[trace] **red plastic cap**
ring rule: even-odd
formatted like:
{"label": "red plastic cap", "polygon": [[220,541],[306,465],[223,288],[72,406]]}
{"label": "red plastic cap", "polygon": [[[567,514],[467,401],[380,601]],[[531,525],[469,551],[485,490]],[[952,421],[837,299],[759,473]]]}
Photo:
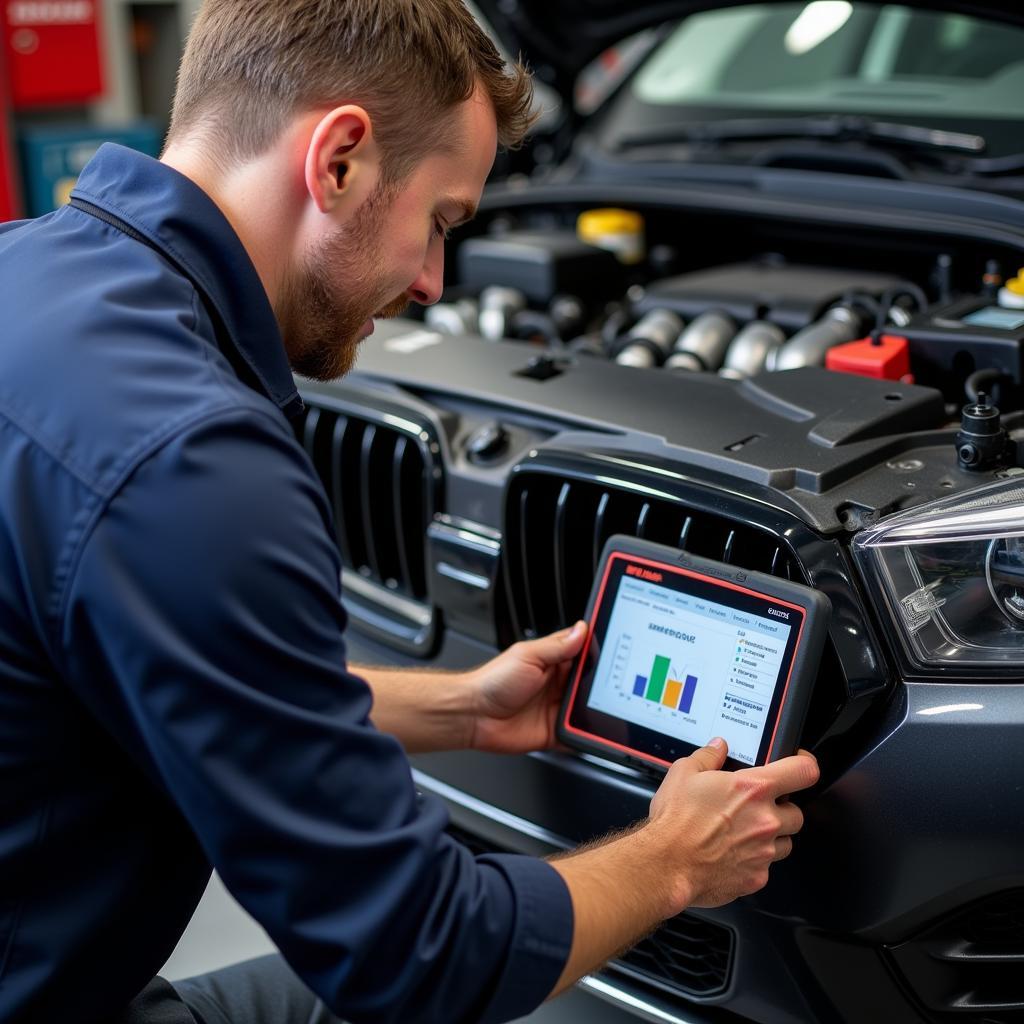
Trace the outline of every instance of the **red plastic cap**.
{"label": "red plastic cap", "polygon": [[867,338],[839,345],[829,350],[826,355],[826,368],[833,371],[856,374],[882,379],[898,381],[908,376],[910,372],[909,343],[906,338],[892,335],[882,335],[876,344],[872,339]]}

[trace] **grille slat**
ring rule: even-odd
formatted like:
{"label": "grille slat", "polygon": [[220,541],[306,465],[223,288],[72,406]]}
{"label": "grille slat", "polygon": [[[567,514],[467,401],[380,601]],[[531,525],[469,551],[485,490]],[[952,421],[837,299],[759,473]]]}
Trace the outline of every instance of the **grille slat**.
{"label": "grille slat", "polygon": [[529,519],[529,489],[525,488],[521,492],[519,504],[520,540],[519,547],[522,558],[520,569],[525,588],[525,601],[521,604],[524,614],[519,617],[523,627],[523,634],[527,636],[537,636],[537,617],[535,612],[533,598],[534,590],[530,577],[530,565],[527,554],[530,548],[527,534]]}
{"label": "grille slat", "polygon": [[570,484],[566,482],[562,485],[556,504],[553,560],[556,571],[555,575],[556,595],[559,616],[564,622],[567,618],[566,584],[567,578],[566,547],[566,535],[569,499],[571,492]]}
{"label": "grille slat", "polygon": [[635,532],[636,536],[642,538],[646,537],[646,531],[651,511],[651,504],[646,502],[642,506],[636,523]]}
{"label": "grille slat", "polygon": [[[305,420],[302,440],[304,448],[312,461],[317,465],[316,441],[316,435],[320,420],[321,415],[320,410],[314,408],[309,410]],[[321,468],[317,466],[318,470]]]}
{"label": "grille slat", "polygon": [[688,550],[688,545],[689,537],[693,522],[692,516],[686,515],[679,534],[678,547],[682,550]]}
{"label": "grille slat", "polygon": [[728,564],[732,562],[733,550],[736,534],[736,530],[730,530],[726,539],[721,556],[721,561]]}
{"label": "grille slat", "polygon": [[609,493],[603,492],[600,497],[594,523],[593,540],[593,553],[591,575],[595,575],[606,535],[605,530],[605,520],[610,498]]}
{"label": "grille slat", "polygon": [[410,576],[411,595],[418,600],[426,601],[428,597],[425,538],[427,530],[434,513],[431,501],[432,488],[430,479],[431,467],[415,443],[409,438],[401,464],[401,501],[403,529],[403,542],[407,553]]}
{"label": "grille slat", "polygon": [[360,455],[360,493],[363,521],[363,534],[365,541],[366,564],[360,570],[381,582],[385,582],[376,553],[376,539],[374,527],[374,491],[375,479],[373,471],[373,451],[378,428],[373,424],[369,424],[365,427],[362,439]]}
{"label": "grille slat", "polygon": [[343,495],[343,475],[341,471],[346,434],[349,426],[349,419],[342,415],[337,415],[331,433],[330,477],[331,483],[328,491],[334,513],[338,546],[343,565],[350,569],[355,568],[348,539],[349,533]]}
{"label": "grille slat", "polygon": [[397,570],[398,574],[397,583],[399,589],[409,592],[413,588],[406,534],[406,515],[405,511],[406,501],[404,487],[403,471],[410,442],[405,436],[399,435],[396,440],[391,467],[392,491],[392,508],[393,530],[396,541]]}

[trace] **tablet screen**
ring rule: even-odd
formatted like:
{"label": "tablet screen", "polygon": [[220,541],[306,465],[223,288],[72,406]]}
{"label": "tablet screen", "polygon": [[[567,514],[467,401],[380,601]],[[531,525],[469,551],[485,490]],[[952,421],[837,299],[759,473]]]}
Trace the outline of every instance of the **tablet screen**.
{"label": "tablet screen", "polygon": [[730,757],[743,766],[765,761],[783,699],[805,611],[793,603],[711,575],[626,555],[614,554],[609,558],[593,615],[590,649],[583,659],[565,727],[665,764],[720,735],[728,742]]}

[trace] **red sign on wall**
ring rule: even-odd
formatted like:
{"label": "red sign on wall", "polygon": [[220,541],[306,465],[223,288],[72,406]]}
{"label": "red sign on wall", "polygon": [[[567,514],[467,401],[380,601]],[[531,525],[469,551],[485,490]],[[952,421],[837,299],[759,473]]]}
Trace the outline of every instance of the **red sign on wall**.
{"label": "red sign on wall", "polygon": [[99,47],[98,0],[0,0],[2,5],[4,40],[13,109],[80,103],[96,98],[104,91]]}
{"label": "red sign on wall", "polygon": [[19,216],[20,212],[14,175],[13,151],[9,113],[9,91],[6,74],[4,55],[0,50],[0,221],[10,220]]}

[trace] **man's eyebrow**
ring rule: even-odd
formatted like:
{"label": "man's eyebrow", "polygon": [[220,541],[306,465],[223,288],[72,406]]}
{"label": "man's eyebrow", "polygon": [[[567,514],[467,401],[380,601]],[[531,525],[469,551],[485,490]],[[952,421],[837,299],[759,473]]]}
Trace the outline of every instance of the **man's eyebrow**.
{"label": "man's eyebrow", "polygon": [[449,222],[449,227],[456,227],[470,220],[476,215],[477,207],[473,202],[455,197],[449,197],[443,202],[447,205],[457,207],[461,214],[456,219]]}

